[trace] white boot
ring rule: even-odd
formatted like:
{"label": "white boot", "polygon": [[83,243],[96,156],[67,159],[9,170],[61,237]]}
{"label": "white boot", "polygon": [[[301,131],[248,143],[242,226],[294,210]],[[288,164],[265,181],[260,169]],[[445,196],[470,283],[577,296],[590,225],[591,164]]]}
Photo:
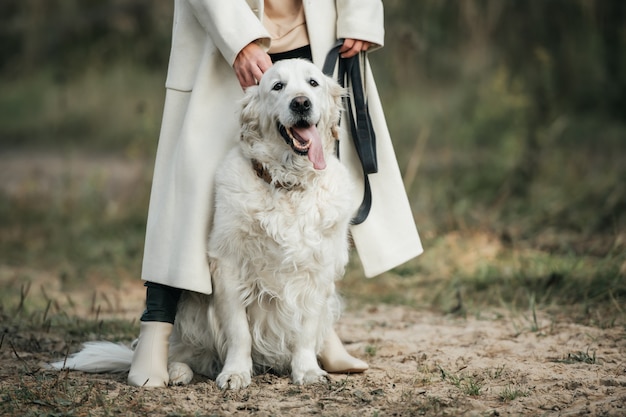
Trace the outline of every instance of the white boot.
{"label": "white boot", "polygon": [[140,334],[134,352],[128,379],[129,385],[143,387],[162,387],[167,386],[169,381],[168,365],[169,338],[174,326],[169,323],[157,322],[153,321],[151,322],[141,322],[140,327]]}
{"label": "white boot", "polygon": [[368,364],[361,360],[350,355],[346,350],[334,329],[328,334],[323,348],[319,356],[320,361],[324,370],[330,373],[359,373],[363,372],[369,368]]}

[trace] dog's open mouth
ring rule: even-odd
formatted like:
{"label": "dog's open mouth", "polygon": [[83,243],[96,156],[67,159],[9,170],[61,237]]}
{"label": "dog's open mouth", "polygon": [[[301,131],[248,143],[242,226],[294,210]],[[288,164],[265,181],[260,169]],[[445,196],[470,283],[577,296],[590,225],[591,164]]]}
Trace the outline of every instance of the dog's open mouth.
{"label": "dog's open mouth", "polygon": [[323,151],[321,138],[315,125],[303,124],[295,125],[288,128],[278,121],[278,129],[281,135],[284,139],[291,147],[293,151],[300,155],[306,155],[313,164],[314,168],[318,170],[323,170],[326,166]]}

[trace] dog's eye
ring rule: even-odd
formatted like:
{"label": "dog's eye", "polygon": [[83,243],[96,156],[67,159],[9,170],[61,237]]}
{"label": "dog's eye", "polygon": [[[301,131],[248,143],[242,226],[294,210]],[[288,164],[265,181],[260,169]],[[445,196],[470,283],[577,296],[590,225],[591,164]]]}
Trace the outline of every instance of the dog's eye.
{"label": "dog's eye", "polygon": [[320,85],[319,84],[315,79],[311,79],[310,78],[309,83],[312,87],[316,87]]}
{"label": "dog's eye", "polygon": [[284,85],[282,82],[278,82],[274,84],[272,88],[273,91],[279,91],[283,89]]}

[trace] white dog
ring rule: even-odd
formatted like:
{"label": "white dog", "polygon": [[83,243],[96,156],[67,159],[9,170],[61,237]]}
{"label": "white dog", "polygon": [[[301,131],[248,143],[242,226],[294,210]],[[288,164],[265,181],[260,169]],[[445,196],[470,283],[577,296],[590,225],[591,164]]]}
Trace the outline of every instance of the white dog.
{"label": "white dog", "polygon": [[[283,374],[290,373],[294,384],[308,384],[325,380],[326,372],[320,368],[317,358],[325,338],[340,314],[340,301],[335,290],[335,281],[343,275],[348,258],[348,225],[356,208],[353,183],[347,171],[336,157],[342,88],[310,62],[303,60],[280,61],[267,71],[258,85],[247,89],[242,105],[240,145],[230,152],[216,174],[216,204],[208,251],[214,289],[212,296],[184,291],[180,301],[170,345],[170,382],[189,383],[194,371],[215,378],[219,388],[239,389],[248,386],[254,373],[270,370]],[[127,348],[107,342],[87,343],[84,350],[53,366],[95,372],[128,370],[132,354]]]}

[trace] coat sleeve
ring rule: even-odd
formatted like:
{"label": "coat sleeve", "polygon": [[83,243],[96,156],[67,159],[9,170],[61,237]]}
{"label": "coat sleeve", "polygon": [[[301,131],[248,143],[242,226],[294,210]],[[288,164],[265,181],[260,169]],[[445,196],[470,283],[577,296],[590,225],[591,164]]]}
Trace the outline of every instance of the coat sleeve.
{"label": "coat sleeve", "polygon": [[337,38],[349,38],[363,40],[373,43],[375,47],[382,47],[384,44],[384,21],[383,2],[380,0],[336,0],[337,14]]}
{"label": "coat sleeve", "polygon": [[270,37],[258,17],[245,0],[187,0],[191,7],[197,19],[205,30],[228,63],[232,66],[238,53],[248,44],[254,41],[259,41],[262,47],[269,49]]}

